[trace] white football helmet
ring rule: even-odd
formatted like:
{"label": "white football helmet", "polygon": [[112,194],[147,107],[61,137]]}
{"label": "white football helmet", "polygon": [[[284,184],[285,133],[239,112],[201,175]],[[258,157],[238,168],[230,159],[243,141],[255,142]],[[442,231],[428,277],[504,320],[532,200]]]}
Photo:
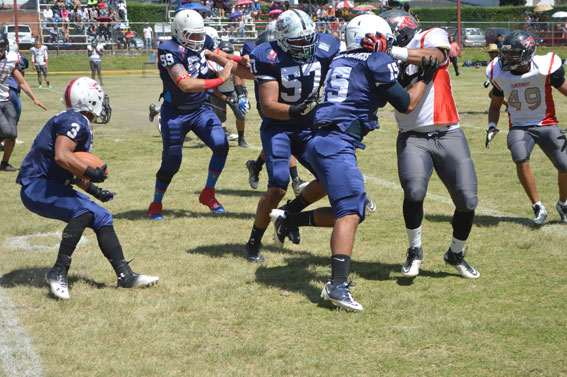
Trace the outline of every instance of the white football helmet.
{"label": "white football helmet", "polygon": [[175,15],[172,26],[172,34],[178,43],[191,50],[200,52],[202,50],[205,40],[205,31],[203,18],[198,12],[188,9],[183,9]]}
{"label": "white football helmet", "polygon": [[375,34],[378,32],[386,36],[386,38],[394,38],[390,27],[384,19],[374,14],[364,14],[354,18],[347,24],[345,34],[347,51],[358,49],[362,47],[360,43],[361,39],[363,39],[367,33]]}
{"label": "white football helmet", "polygon": [[63,100],[68,110],[72,110],[78,112],[88,112],[98,117],[104,114],[109,114],[109,105],[107,97],[97,82],[87,77],[80,77],[70,82],[65,88]]}
{"label": "white football helmet", "polygon": [[268,23],[265,29],[265,31],[268,31],[274,33],[276,32],[276,24],[277,20],[275,20]]}
{"label": "white football helmet", "polygon": [[206,26],[204,27],[205,31],[206,35],[207,35],[213,39],[215,43],[216,44],[218,45],[220,41],[220,37],[217,30],[214,28],[210,26]]}
{"label": "white football helmet", "polygon": [[314,22],[304,11],[292,9],[281,13],[276,22],[276,38],[280,48],[291,55],[294,60],[301,61],[306,61],[311,60],[314,55],[318,38],[318,34]]}

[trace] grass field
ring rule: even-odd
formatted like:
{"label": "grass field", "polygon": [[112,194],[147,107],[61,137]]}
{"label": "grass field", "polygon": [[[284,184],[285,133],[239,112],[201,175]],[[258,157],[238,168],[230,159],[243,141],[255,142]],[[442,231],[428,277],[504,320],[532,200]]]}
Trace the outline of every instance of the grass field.
{"label": "grass field", "polygon": [[[99,250],[92,230],[85,231],[85,241],[76,250],[70,272],[71,301],[59,302],[50,297],[42,277],[55,260],[63,223],[33,215],[22,206],[14,173],[0,173],[1,197],[0,256],[0,375],[93,376],[567,376],[567,291],[566,226],[561,224],[554,208],[558,197],[556,171],[540,149],[533,150],[532,163],[540,195],[550,214],[546,226],[533,227],[531,206],[517,179],[506,144],[505,114],[490,151],[484,148],[488,101],[482,69],[466,68],[452,81],[462,126],[468,138],[479,179],[479,209],[469,241],[467,260],[482,273],[477,281],[464,280],[442,260],[451,240],[452,207],[447,191],[436,176],[432,177],[426,201],[423,228],[424,261],[419,277],[407,280],[399,273],[408,247],[401,210],[402,194],[397,177],[395,143],[397,131],[390,105],[380,112],[381,129],[366,137],[367,149],[359,152],[359,166],[367,178],[367,192],[377,201],[378,209],[359,226],[351,269],[356,284],[352,293],[366,310],[353,315],[321,301],[319,294],[330,274],[329,229],[302,228],[302,243],[278,249],[273,246],[271,225],[264,237],[264,265],[249,264],[242,256],[267,176],[262,171],[260,190],[251,190],[244,161],[255,158],[260,148],[258,115],[252,110],[247,125],[247,140],[253,147],[248,150],[231,145],[227,165],[217,184],[217,197],[227,210],[226,215],[214,215],[198,202],[198,194],[204,185],[210,151],[195,138],[185,143],[182,168],[175,177],[164,199],[164,221],[153,222],[144,218],[153,193],[155,175],[160,163],[161,141],[155,125],[147,120],[148,103],[157,103],[161,85],[157,75],[106,76],[104,90],[110,95],[113,112],[110,125],[94,125],[94,152],[109,164],[109,178],[102,186],[118,193],[106,206],[114,215],[115,227],[134,271],[161,276],[157,286],[144,290],[116,290],[114,272]],[[62,89],[72,76],[53,76],[54,89],[35,90],[49,111],[41,111],[25,96],[18,138],[25,142],[17,146],[11,162],[18,167],[46,120],[61,110]],[[555,92],[559,120],[567,119],[566,99]],[[299,169],[304,180],[310,177],[305,169]],[[231,117],[228,127],[236,129]]]}

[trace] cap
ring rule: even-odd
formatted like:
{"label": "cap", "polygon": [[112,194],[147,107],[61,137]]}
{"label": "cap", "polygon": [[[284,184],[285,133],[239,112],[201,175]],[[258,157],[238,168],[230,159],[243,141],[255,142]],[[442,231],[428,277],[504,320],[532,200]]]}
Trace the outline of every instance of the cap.
{"label": "cap", "polygon": [[499,52],[499,50],[497,44],[493,43],[491,43],[488,45],[488,49],[487,47],[486,52]]}

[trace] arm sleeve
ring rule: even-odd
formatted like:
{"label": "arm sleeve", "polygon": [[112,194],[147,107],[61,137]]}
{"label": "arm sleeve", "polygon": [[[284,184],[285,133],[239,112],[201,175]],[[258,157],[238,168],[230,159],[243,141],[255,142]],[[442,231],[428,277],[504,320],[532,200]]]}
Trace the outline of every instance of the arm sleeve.
{"label": "arm sleeve", "polygon": [[561,65],[560,68],[551,73],[549,77],[551,85],[556,88],[558,88],[562,86],[565,81],[565,70],[563,65]]}
{"label": "arm sleeve", "polygon": [[494,96],[500,97],[504,97],[504,92],[494,85],[494,83],[493,82],[493,87],[492,92]]}
{"label": "arm sleeve", "polygon": [[410,96],[406,90],[397,82],[381,85],[380,85],[379,89],[386,99],[395,109],[401,113],[405,113],[408,109],[410,104]]}

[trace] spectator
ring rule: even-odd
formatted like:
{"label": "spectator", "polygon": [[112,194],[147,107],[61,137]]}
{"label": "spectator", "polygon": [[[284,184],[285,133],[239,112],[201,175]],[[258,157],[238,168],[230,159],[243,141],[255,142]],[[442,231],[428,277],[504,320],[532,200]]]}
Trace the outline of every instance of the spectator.
{"label": "spectator", "polygon": [[98,38],[96,38],[100,41],[105,41],[108,39],[106,38],[108,33],[107,27],[106,25],[101,23],[98,27],[97,34]]}
{"label": "spectator", "polygon": [[390,9],[388,5],[388,0],[381,0],[380,3],[380,12],[382,13]]}
{"label": "spectator", "polygon": [[93,24],[91,24],[87,30],[87,41],[90,43],[97,40],[97,29],[95,25]]}
{"label": "spectator", "polygon": [[403,7],[404,11],[405,11],[415,18],[418,23],[419,23],[419,18],[414,13],[411,9],[409,3],[404,3]]}
{"label": "spectator", "polygon": [[330,21],[331,20],[335,17],[335,11],[333,6],[331,5],[329,5],[326,11],[326,20]]}
{"label": "spectator", "polygon": [[219,17],[223,18],[225,17],[224,8],[224,0],[213,0],[215,8],[217,9],[218,15]]}
{"label": "spectator", "polygon": [[66,7],[64,4],[61,10],[61,18],[63,23],[69,23],[69,11]]}
{"label": "spectator", "polygon": [[330,25],[331,33],[331,34],[335,35],[332,33],[335,32],[337,33],[337,39],[338,37],[338,32],[340,28],[340,25],[337,19],[338,18],[332,18]]}
{"label": "spectator", "polygon": [[134,39],[134,33],[129,27],[125,35],[128,48],[129,49],[130,49],[132,45],[135,49],[136,45]]}
{"label": "spectator", "polygon": [[261,12],[261,8],[258,0],[254,0],[254,2],[251,7],[251,14],[254,19],[256,19],[260,17],[262,13]]}
{"label": "spectator", "polygon": [[286,11],[290,9],[290,5],[289,1],[286,0],[284,3],[284,7],[283,11]]}
{"label": "spectator", "polygon": [[143,31],[145,42],[145,48],[146,50],[150,50],[152,49],[153,31],[151,27],[150,28],[149,23],[146,23],[146,25]]}
{"label": "spectator", "polygon": [[332,34],[331,35],[335,36],[336,38],[340,40],[340,47],[339,51],[341,52],[346,51],[346,44],[344,40],[340,38],[339,32],[335,31],[334,31],[330,33]]}
{"label": "spectator", "polygon": [[91,77],[94,81],[95,77],[95,72],[98,73],[99,82],[102,87],[103,85],[101,74],[101,56],[104,55],[102,46],[97,44],[97,42],[93,42],[92,44],[87,47],[90,64],[91,72]]}
{"label": "spectator", "polygon": [[118,4],[118,12],[120,19],[120,21],[125,22],[126,22],[127,16],[126,4],[125,4],[123,0],[120,0]]}
{"label": "spectator", "polygon": [[497,34],[496,39],[496,44],[498,48],[499,49],[500,49],[502,45],[503,36],[501,34]]}
{"label": "spectator", "polygon": [[456,43],[454,37],[450,35],[449,39],[450,45],[450,50],[449,57],[454,67],[456,76],[459,76],[458,61],[458,57],[462,56],[461,55],[461,50],[460,46]]}
{"label": "spectator", "polygon": [[115,38],[117,42],[117,48],[119,49],[127,47],[124,39],[124,35],[121,29],[119,27],[115,32]]}
{"label": "spectator", "polygon": [[48,23],[53,21],[53,10],[51,10],[49,3],[44,10],[43,13],[43,18],[45,23]]}
{"label": "spectator", "polygon": [[317,10],[316,15],[317,19],[320,20],[324,20],[326,15],[326,13],[324,9],[324,6],[322,6]]}

